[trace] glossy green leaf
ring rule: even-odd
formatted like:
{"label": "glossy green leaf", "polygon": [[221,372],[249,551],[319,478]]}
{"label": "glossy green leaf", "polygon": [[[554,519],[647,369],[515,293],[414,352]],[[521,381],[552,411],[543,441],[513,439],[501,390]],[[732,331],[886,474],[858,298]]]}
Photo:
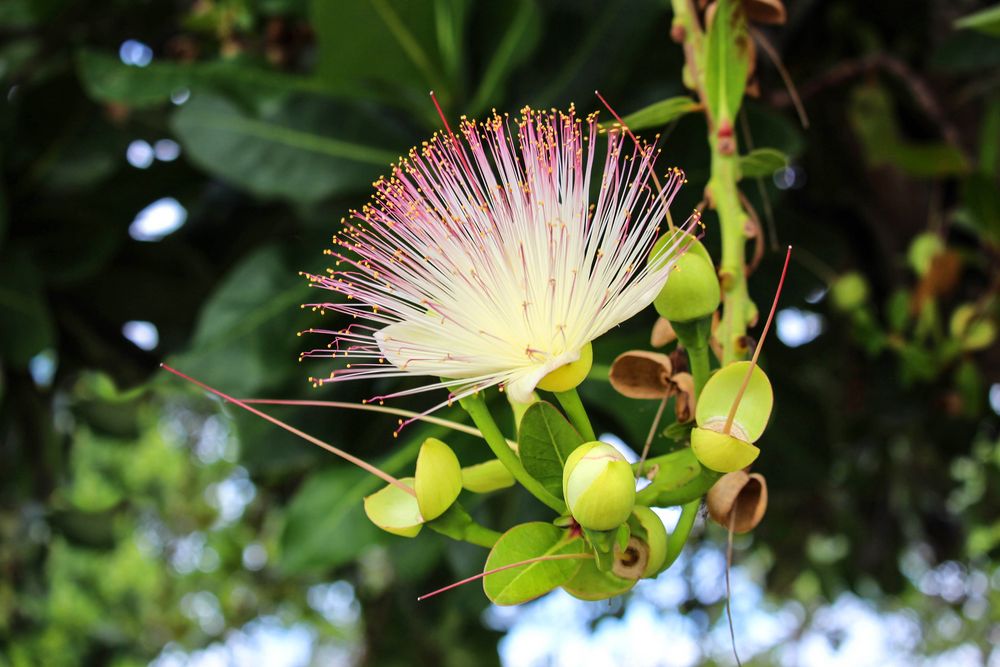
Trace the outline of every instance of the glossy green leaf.
{"label": "glossy green leaf", "polygon": [[212,61],[193,63],[185,63],[157,60],[142,68],[125,64],[115,55],[84,49],[77,54],[76,61],[78,74],[86,92],[93,100],[123,104],[133,107],[144,107],[168,102],[173,94],[183,90],[203,90],[239,88],[259,92],[263,90],[279,93],[304,92],[331,94],[330,90],[318,79],[307,78],[226,61]]}
{"label": "glossy green leaf", "polygon": [[771,176],[774,172],[787,166],[789,157],[775,148],[759,148],[739,157],[738,165],[741,177],[746,178],[766,177]]}
{"label": "glossy green leaf", "polygon": [[401,91],[426,100],[426,91],[434,89],[440,95],[448,95],[437,46],[435,16],[435,3],[400,0],[314,0],[311,4],[311,18],[318,46],[317,74],[329,85],[348,94],[360,92],[393,94],[398,97]]}
{"label": "glossy green leaf", "polygon": [[362,498],[377,489],[382,482],[357,468],[340,466],[321,471],[309,477],[292,499],[287,509],[285,523],[280,540],[281,547],[279,565],[283,573],[294,574],[325,570],[351,561],[368,545],[379,539],[379,530],[365,518],[362,506]]}
{"label": "glossy green leaf", "polygon": [[[629,129],[635,131],[664,126],[676,119],[699,108],[698,102],[687,96],[677,96],[656,102],[626,116],[622,120]],[[600,123],[604,129],[614,128],[618,123],[613,119]]]}
{"label": "glossy green leaf", "polygon": [[503,87],[503,83],[513,69],[525,61],[530,55],[534,46],[541,34],[541,17],[536,0],[518,0],[512,3],[495,3],[494,10],[505,9],[512,12],[499,43],[493,51],[490,59],[481,77],[470,106],[473,115],[477,115],[494,103]]}
{"label": "glossy green leaf", "polygon": [[619,577],[608,571],[603,571],[598,568],[595,560],[587,560],[581,562],[580,568],[573,578],[561,587],[571,595],[582,600],[592,601],[608,599],[624,593],[634,587],[638,580]]}
{"label": "glossy green leaf", "polygon": [[[696,408],[696,421],[699,426],[703,427],[710,423],[725,422],[738,394],[750,366],[750,361],[740,361],[731,363],[715,372],[708,381],[700,394]],[[755,364],[749,382],[736,411],[733,422],[735,428],[733,432],[753,443],[764,433],[773,405],[773,391],[766,374]]]}
{"label": "glossy green leaf", "polygon": [[961,18],[955,21],[955,27],[959,29],[972,29],[990,35],[1000,37],[1000,3]]}
{"label": "glossy green leaf", "polygon": [[[492,602],[499,605],[516,605],[536,598],[571,580],[581,566],[582,559],[560,559],[536,562],[511,568],[485,576],[483,580],[484,591]],[[516,526],[505,533],[492,549],[483,570],[488,571],[525,560],[546,556],[585,553],[584,541],[578,537],[570,537],[568,531],[544,522],[530,522]]]}
{"label": "glossy green leaf", "polygon": [[[398,152],[375,147],[356,141],[354,131],[367,139],[380,136],[377,116],[370,117],[367,128],[360,128],[356,119],[351,127],[337,121],[337,115],[343,108],[306,98],[292,99],[256,115],[219,96],[207,93],[196,94],[175,113],[171,123],[189,159],[201,168],[261,197],[284,198],[299,202],[314,202],[334,194],[368,189],[372,179],[397,158]],[[329,134],[334,128],[340,136]]]}
{"label": "glossy green leaf", "polygon": [[583,439],[557,408],[548,402],[540,401],[533,404],[525,411],[518,434],[518,450],[521,461],[528,473],[540,482],[549,491],[559,498],[563,498],[563,468],[568,457],[583,443]]}
{"label": "glossy green leaf", "polygon": [[745,89],[749,63],[747,55],[748,34],[741,3],[736,0],[719,0],[715,14],[707,36],[706,49],[707,53],[704,76],[705,94],[710,115],[717,125],[725,119],[731,124],[740,107]]}

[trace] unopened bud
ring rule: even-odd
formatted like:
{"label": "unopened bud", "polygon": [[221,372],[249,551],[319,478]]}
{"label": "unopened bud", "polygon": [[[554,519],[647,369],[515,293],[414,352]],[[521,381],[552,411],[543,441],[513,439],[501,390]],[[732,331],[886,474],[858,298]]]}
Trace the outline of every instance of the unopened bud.
{"label": "unopened bud", "polygon": [[568,508],[576,521],[585,528],[603,531],[615,529],[627,520],[632,512],[635,501],[635,481],[631,467],[619,451],[609,444],[594,441],[580,445],[567,459],[563,473],[563,491]]}

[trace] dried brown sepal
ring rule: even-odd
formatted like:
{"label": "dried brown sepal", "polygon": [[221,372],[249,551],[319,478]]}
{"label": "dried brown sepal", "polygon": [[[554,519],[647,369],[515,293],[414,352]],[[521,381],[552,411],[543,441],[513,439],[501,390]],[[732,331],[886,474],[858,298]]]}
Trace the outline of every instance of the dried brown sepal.
{"label": "dried brown sepal", "polygon": [[677,422],[682,423],[691,421],[694,417],[695,402],[694,387],[694,380],[692,374],[686,372],[676,373],[670,378],[674,388],[675,398],[674,408]]}
{"label": "dried brown sepal", "polygon": [[634,536],[630,536],[626,549],[621,552],[616,546],[612,570],[613,574],[622,578],[635,580],[643,577],[649,558],[649,546],[643,541]]}
{"label": "dried brown sepal", "polygon": [[911,310],[915,315],[921,311],[925,302],[932,299],[949,295],[956,287],[961,274],[962,262],[960,255],[953,250],[948,249],[938,253],[931,260],[930,267],[917,285],[912,297]]}
{"label": "dried brown sepal", "polygon": [[744,0],[744,6],[748,20],[751,22],[764,24],[781,25],[785,23],[787,19],[786,11],[782,0]]}
{"label": "dried brown sepal", "polygon": [[626,397],[638,399],[661,399],[669,395],[672,389],[671,378],[673,368],[668,356],[661,353],[639,350],[633,350],[619,355],[612,364],[609,374],[609,381],[613,388]]}
{"label": "dried brown sepal", "polygon": [[655,323],[652,329],[650,340],[651,347],[660,348],[676,340],[676,334],[671,324],[667,319],[660,317]]}
{"label": "dried brown sepal", "polygon": [[760,473],[750,473],[740,470],[725,475],[714,484],[706,496],[706,502],[710,518],[721,526],[728,529],[734,512],[735,516],[733,527],[735,533],[745,533],[754,529],[764,517],[767,508],[768,498],[765,478]]}

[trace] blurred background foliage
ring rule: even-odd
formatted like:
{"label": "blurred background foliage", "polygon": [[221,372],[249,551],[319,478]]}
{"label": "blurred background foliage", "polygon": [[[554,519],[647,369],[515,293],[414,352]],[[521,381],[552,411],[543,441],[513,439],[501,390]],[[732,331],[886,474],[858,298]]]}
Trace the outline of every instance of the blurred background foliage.
{"label": "blurred background foliage", "polygon": [[[393,159],[440,127],[427,93],[433,88],[450,118],[534,105],[596,109],[596,87],[624,114],[682,93],[680,48],[670,41],[669,3],[653,1],[199,0],[195,2],[4,0],[0,13],[0,665],[183,665],[194,650],[226,644],[231,664],[254,664],[268,653],[241,654],[232,642],[269,628],[295,633],[306,652],[282,664],[496,664],[503,628],[476,585],[418,605],[416,595],[480,569],[485,552],[428,534],[411,541],[382,534],[365,521],[359,502],[376,483],[286,433],[227,408],[156,370],[162,359],[234,395],[359,401],[381,389],[353,384],[313,391],[306,376],[329,371],[319,362],[295,363],[308,341],[294,334],[317,323],[300,270],[321,271],[332,232]],[[771,512],[752,537],[736,543],[736,562],[764,593],[758,607],[794,611],[779,642],[745,645],[759,664],[798,664],[789,647],[818,631],[836,656],[846,631],[822,619],[844,599],[859,600],[879,614],[902,613],[914,629],[903,665],[924,655],[1000,665],[1000,545],[999,353],[995,341],[1000,242],[1000,22],[997,12],[955,24],[989,5],[971,0],[799,1],[789,3],[787,26],[761,29],[796,82],[811,124],[801,127],[775,65],[758,56],[759,97],[749,101],[739,132],[740,146],[777,148],[789,161],[742,185],[763,223],[760,266],[749,282],[757,304],[769,302],[784,243],[797,247],[777,329],[763,356],[778,399],[758,469],[770,478]],[[419,440],[442,430],[415,425],[393,440],[394,418],[342,411],[273,407],[274,414],[396,472],[412,465]],[[659,129],[666,165],[681,165],[690,179],[674,208],[679,216],[700,202],[709,164],[704,120],[690,113]],[[681,580],[682,594],[659,613],[682,611],[698,647],[691,662],[731,662],[726,650],[711,649],[723,608],[717,585],[708,593]],[[585,386],[599,429],[641,443],[656,405],[629,406],[593,380]],[[653,315],[646,313],[596,343],[597,364],[647,342]],[[507,526],[536,512],[527,496],[512,495],[474,508],[488,526]],[[723,531],[704,528],[685,575],[697,574],[698,553],[718,553]],[[588,627],[628,614],[625,604],[586,606]],[[465,463],[487,456],[480,442],[447,434]],[[718,243],[709,211],[707,244]]]}

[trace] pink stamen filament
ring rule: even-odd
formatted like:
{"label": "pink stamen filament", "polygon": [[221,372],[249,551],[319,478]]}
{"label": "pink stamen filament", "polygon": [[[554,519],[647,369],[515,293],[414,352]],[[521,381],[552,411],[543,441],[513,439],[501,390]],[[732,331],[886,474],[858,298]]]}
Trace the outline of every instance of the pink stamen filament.
{"label": "pink stamen filament", "polygon": [[161,362],[161,368],[241,408],[266,420],[295,435],[334,454],[410,494],[416,496],[415,491],[394,477],[361,459],[302,431],[251,406],[239,399],[230,396],[199,381]]}
{"label": "pink stamen filament", "polygon": [[448,585],[444,587],[418,597],[416,601],[422,601],[439,594],[496,573],[510,569],[538,562],[560,560],[581,559],[591,559],[595,556],[591,554],[581,553],[579,554],[559,554],[532,558],[495,568],[478,574]]}
{"label": "pink stamen filament", "polygon": [[749,384],[760,353],[773,319],[786,275],[793,246],[788,246],[785,260],[771,308],[759,341],[757,345],[749,367],[741,386],[735,397],[727,417],[723,430],[723,434],[729,434],[739,405]]}

